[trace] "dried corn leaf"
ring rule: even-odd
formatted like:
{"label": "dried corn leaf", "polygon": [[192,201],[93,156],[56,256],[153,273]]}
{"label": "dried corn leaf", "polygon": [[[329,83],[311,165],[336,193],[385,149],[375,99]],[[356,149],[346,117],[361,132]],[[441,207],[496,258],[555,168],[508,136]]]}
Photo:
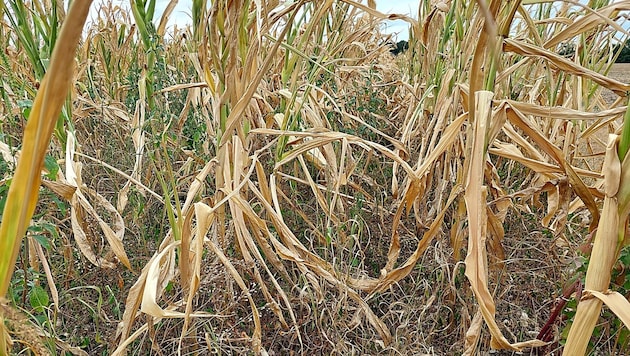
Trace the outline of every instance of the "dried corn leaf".
{"label": "dried corn leaf", "polygon": [[401,266],[389,272],[385,267],[384,271],[387,272],[376,281],[367,279],[355,280],[351,280],[351,285],[364,289],[367,286],[369,286],[368,292],[372,295],[376,293],[382,292],[388,288],[393,284],[401,280],[411,273],[416,264],[422,256],[433,239],[441,230],[445,214],[450,210],[451,205],[460,195],[462,191],[462,186],[457,186],[452,190],[447,202],[429,228],[423,235],[414,252]]}
{"label": "dried corn leaf", "polygon": [[[254,242],[248,231],[244,230],[242,233],[247,239],[243,240],[246,242],[248,251],[253,255],[266,272],[269,280],[276,289],[285,303],[291,317],[294,325],[297,325],[293,310],[288,298],[273,274],[267,266],[266,259],[270,260],[275,265],[281,265],[273,262],[277,260],[276,254],[269,248],[268,242],[258,239]],[[242,211],[241,217],[247,217],[247,221],[254,222],[253,226],[250,225],[252,229],[261,228],[263,230],[255,231],[253,235],[257,237],[266,234],[270,234],[264,223],[256,214],[248,203],[241,198],[238,198],[233,201]],[[282,325],[286,328],[288,327],[278,303],[271,295],[257,270],[255,276],[261,285],[264,296],[273,312],[277,315]],[[265,260],[258,249],[259,245],[265,252]],[[298,329],[298,338],[302,339]],[[243,220],[243,227],[246,229],[245,222]]]}
{"label": "dried corn leaf", "polygon": [[543,106],[532,103],[515,101],[513,100],[504,100],[509,106],[517,110],[523,114],[544,118],[562,120],[613,120],[622,116],[627,110],[626,106],[615,107],[610,109],[593,112],[588,112],[580,110],[576,110],[565,107],[559,107]]}
{"label": "dried corn leaf", "polygon": [[[229,202],[229,206],[236,234],[236,239],[244,260],[248,266],[252,266],[254,277],[261,288],[263,295],[272,309],[276,311],[281,323],[285,326],[288,326],[277,303],[270,293],[264,280],[258,268],[260,266],[265,269],[269,278],[278,286],[277,282],[270,271],[253,238],[246,223],[246,215],[248,220],[256,220],[258,217],[240,195],[235,195]],[[233,167],[233,173],[232,184],[235,185],[240,182],[241,176],[245,175],[244,167],[249,161],[239,139],[235,137],[233,140],[233,156],[235,163]],[[298,337],[301,337],[298,331]]]}
{"label": "dried corn leaf", "polygon": [[[137,338],[147,331],[149,326],[146,322],[130,336],[122,338],[116,349],[112,352],[112,356],[124,356],[127,354],[126,349],[129,345],[133,343]],[[119,324],[119,331],[121,325],[124,321]],[[127,328],[126,324],[124,328]]]}
{"label": "dried corn leaf", "polygon": [[116,268],[115,264],[95,254],[92,248],[91,240],[95,240],[93,236],[89,237],[83,226],[83,219],[82,215],[83,210],[80,205],[79,198],[76,196],[70,200],[71,210],[71,224],[74,238],[82,254],[93,264],[98,267],[112,269]]}
{"label": "dried corn leaf", "polygon": [[53,191],[56,194],[67,200],[70,200],[76,191],[76,187],[69,184],[63,183],[63,177],[60,181],[56,181],[42,180],[42,184]]}
{"label": "dried corn leaf", "polygon": [[483,169],[486,158],[485,146],[486,126],[491,113],[491,101],[494,93],[483,91],[476,93],[476,107],[472,146],[468,159],[469,168],[464,197],[468,213],[469,239],[467,255],[465,259],[466,269],[465,274],[470,282],[481,312],[491,335],[491,348],[504,349],[519,351],[525,347],[531,347],[544,345],[543,341],[533,340],[511,344],[503,335],[495,319],[495,304],[488,287],[487,256],[486,246],[488,218],[486,214],[487,189],[483,184],[484,173]]}
{"label": "dried corn leaf", "polygon": [[202,169],[195,177],[188,190],[185,201],[182,207],[182,214],[187,215],[190,209],[193,205],[193,202],[200,192],[205,185],[205,181],[207,177],[215,168],[218,162],[216,159],[213,159],[206,163],[206,164]]}
{"label": "dried corn leaf", "polygon": [[[193,214],[182,214],[184,221],[181,225],[181,243],[180,252],[181,250],[179,266],[181,281],[183,289],[188,292],[189,298],[195,293],[196,289],[192,285],[196,276],[191,275],[191,266],[195,264],[195,260],[200,258],[193,253],[191,254],[191,242],[193,238],[193,229],[192,222]],[[187,312],[190,305],[191,304],[187,304]],[[178,217],[177,219],[181,219],[182,217]],[[198,228],[196,233],[199,233]],[[186,322],[189,320],[186,317]]]}
{"label": "dried corn leaf", "polygon": [[[147,269],[142,273],[146,275],[146,280],[142,294],[141,311],[146,314],[159,318],[183,318],[187,315],[184,313],[168,309],[164,309],[158,305],[158,300],[164,285],[169,282],[163,278],[163,270],[169,270],[174,261],[175,249],[180,245],[181,241],[174,241],[161,250],[147,265]],[[189,315],[193,317],[210,317],[215,315],[204,312],[196,312]],[[166,262],[162,261],[166,258]]]}
{"label": "dried corn leaf", "polygon": [[514,108],[510,107],[507,111],[508,118],[514,125],[518,127],[535,142],[563,168],[574,190],[583,201],[586,206],[591,213],[592,217],[591,230],[596,227],[600,216],[599,210],[590,191],[572,167],[566,160],[562,152],[545,137],[522,113]]}
{"label": "dried corn leaf", "polygon": [[159,35],[161,39],[164,35],[166,30],[166,26],[168,22],[169,18],[172,13],[172,12],[178,3],[178,0],[170,0],[168,4],[164,10],[160,19],[159,24],[157,30],[158,35]]}
{"label": "dried corn leaf", "polygon": [[[86,213],[96,221],[103,232],[110,247],[119,261],[128,268],[132,269],[122,243],[124,237],[125,225],[122,217],[110,202],[94,190],[82,186],[81,164],[74,161],[75,149],[75,139],[72,133],[68,131],[68,138],[66,146],[66,152],[65,173],[67,181],[61,176],[61,187],[69,186],[74,188],[74,192],[69,201],[71,205],[71,221],[75,238],[82,252],[93,264],[106,268],[115,268],[115,264],[98,257],[93,251],[91,241],[96,241],[96,236],[92,236],[91,229],[87,229]],[[112,227],[103,220],[88,200],[85,194],[90,195],[100,207],[110,213],[113,219]],[[64,188],[65,194],[70,188]]]}
{"label": "dried corn leaf", "polygon": [[[564,171],[560,166],[534,159],[525,157],[516,145],[509,143],[505,143],[496,141],[493,143],[495,147],[491,147],[487,150],[492,154],[506,158],[520,163],[538,173],[553,176],[563,173]],[[574,171],[581,176],[595,178],[602,178],[601,173],[591,171],[575,167],[573,167]]]}
{"label": "dried corn leaf", "polygon": [[422,160],[422,164],[414,171],[414,176],[420,177],[427,173],[437,160],[448,148],[452,146],[455,141],[455,139],[461,132],[461,128],[463,124],[468,118],[468,114],[464,113],[458,117],[450,124],[447,127],[444,131],[440,140],[437,145],[429,154],[426,158]]}
{"label": "dried corn leaf", "polygon": [[118,346],[116,350],[118,352],[122,355],[126,354],[126,346],[138,337],[141,333],[147,329],[147,324],[145,324],[131,336],[129,334],[132,328],[141,304],[147,277],[147,270],[149,266],[157,257],[156,253],[151,259],[143,268],[142,272],[134,284],[129,290],[125,304],[125,309],[122,320],[118,324],[116,332],[116,340],[118,340]]}
{"label": "dried corn leaf", "polygon": [[488,204],[486,207],[486,213],[488,224],[488,234],[487,247],[493,260],[493,267],[497,269],[501,269],[504,267],[506,258],[504,249],[502,243],[505,233],[502,222],[494,213]]}
{"label": "dried corn leaf", "polygon": [[[190,321],[190,317],[195,315],[192,310],[193,306],[194,298],[199,288],[201,277],[201,266],[203,254],[203,248],[207,233],[214,221],[215,214],[204,214],[200,210],[200,206],[194,205],[195,217],[197,217],[197,225],[195,231],[195,237],[189,242],[188,247],[192,246],[192,251],[189,251],[192,257],[190,258],[184,258],[184,241],[190,239],[190,237],[185,238],[186,233],[182,233],[182,260],[191,265],[192,269],[187,283],[188,289],[188,295],[186,305],[184,323],[181,334],[182,339],[187,333]],[[187,217],[184,226],[184,231],[192,230],[191,226],[193,222]],[[182,280],[185,278],[182,272]],[[180,269],[183,270],[180,263]],[[189,257],[189,253],[185,256]]]}
{"label": "dried corn leaf", "polygon": [[581,35],[599,26],[604,25],[610,26],[623,33],[624,29],[616,23],[614,19],[620,11],[630,10],[630,1],[613,1],[610,5],[599,8],[595,11],[589,10],[587,14],[574,21],[560,32],[544,43],[543,48],[551,49],[559,44],[563,42]]}
{"label": "dried corn leaf", "polygon": [[480,338],[484,319],[480,311],[477,311],[469,327],[466,332],[465,339],[465,343],[463,355],[469,356],[476,355],[477,348]]}
{"label": "dried corn leaf", "polygon": [[621,163],[617,154],[617,146],[619,143],[617,135],[611,134],[608,137],[608,143],[606,146],[606,155],[604,158],[604,168],[606,172],[606,176],[604,178],[604,191],[606,196],[613,197],[616,195],[619,190],[619,185],[621,182]]}
{"label": "dried corn leaf", "polygon": [[604,293],[594,290],[583,290],[583,298],[588,298],[589,294],[599,299],[611,309],[622,321],[629,330],[630,328],[630,302],[622,295],[618,292],[614,292],[608,291]]}
{"label": "dried corn leaf", "polygon": [[[338,287],[344,292],[349,294],[359,305],[367,317],[368,321],[378,332],[385,344],[391,343],[391,335],[384,324],[371,310],[365,301],[354,291],[341,282],[332,270],[330,265],[323,260],[318,256],[310,252],[295,236],[282,220],[275,187],[275,176],[272,176],[271,183],[271,187],[273,206],[264,200],[261,201],[279,235],[283,241],[279,241],[273,235],[269,235],[269,239],[276,250],[279,256],[283,259],[294,262],[296,266],[312,285],[314,291],[320,298],[324,298],[318,282],[313,273],[325,279],[333,285]],[[366,289],[370,286],[361,286]]]}
{"label": "dried corn leaf", "polygon": [[388,259],[384,269],[387,271],[391,271],[396,263],[399,255],[400,247],[400,238],[397,230],[405,208],[408,213],[419,196],[424,194],[427,176],[431,169],[446,150],[453,145],[457,136],[461,132],[461,128],[468,115],[464,113],[447,126],[435,148],[423,159],[421,154],[419,158],[418,167],[414,170],[407,183],[403,193],[402,202],[397,210],[392,228],[393,231],[388,252]]}
{"label": "dried corn leaf", "polygon": [[59,312],[59,304],[60,306],[58,289],[54,280],[54,276],[42,247],[38,242],[35,245],[36,252],[42,264],[46,277],[48,287],[50,290],[52,298],[54,302],[54,308],[57,313]]}
{"label": "dried corn leaf", "polygon": [[[234,104],[226,120],[224,134],[221,138],[220,147],[224,145],[231,137],[232,132],[234,132],[242,121],[246,110],[250,104],[251,100],[258,88],[259,84],[269,68],[276,59],[276,54],[282,42],[281,40],[277,40],[266,53],[266,56],[260,65],[251,63],[244,65],[251,71],[256,71],[248,80],[247,87],[240,90],[235,87],[234,92],[239,96],[234,98]],[[277,38],[284,39],[291,26],[294,20],[298,10],[290,13],[289,19],[287,19],[283,29]],[[258,60],[255,56],[247,56],[250,58]],[[303,5],[300,1],[296,4],[299,6]],[[240,83],[236,80],[235,86]],[[235,49],[231,52],[238,53]]]}
{"label": "dried corn leaf", "polygon": [[19,154],[12,149],[9,145],[5,143],[0,141],[0,155],[2,155],[2,159],[7,163],[9,169],[12,170],[14,167],[19,157]]}
{"label": "dried corn leaf", "polygon": [[513,52],[525,56],[533,56],[545,58],[554,66],[566,73],[582,76],[588,78],[601,85],[611,90],[620,96],[625,97],[627,91],[630,91],[630,84],[626,84],[608,77],[579,65],[557,54],[539,47],[520,41],[509,39],[504,39],[504,43],[503,50],[507,52]]}
{"label": "dried corn leaf", "polygon": [[559,201],[560,199],[558,186],[554,186],[554,189],[547,190],[547,212],[541,221],[541,224],[546,227],[549,227],[551,220],[555,215],[559,207]]}
{"label": "dried corn leaf", "polygon": [[[212,252],[216,255],[226,268],[228,272],[235,280],[250,303],[254,324],[254,330],[252,336],[252,348],[254,352],[259,353],[261,349],[261,326],[259,313],[255,303],[250,293],[248,288],[240,275],[233,265],[217,245],[212,241],[207,241],[207,244]],[[197,214],[197,218],[202,224],[206,224],[203,221],[207,219],[211,219],[212,209],[208,206],[202,203],[195,203],[195,210]]]}
{"label": "dried corn leaf", "polygon": [[339,132],[303,132],[268,129],[259,128],[249,131],[253,134],[272,135],[276,135],[280,136],[287,135],[293,136],[297,138],[311,137],[313,139],[298,145],[289,152],[284,155],[281,160],[276,163],[276,169],[290,162],[299,156],[315,148],[321,147],[334,141],[338,141],[345,139],[348,143],[357,145],[368,151],[374,150],[379,152],[385,156],[397,162],[408,174],[413,175],[414,170],[410,167],[408,163],[397,154],[386,147],[380,144],[366,140],[356,136]]}
{"label": "dried corn leaf", "polygon": [[105,198],[94,190],[87,188],[86,192],[93,197],[95,203],[110,213],[113,218],[113,222],[111,226],[103,220],[101,216],[97,214],[94,208],[83,198],[79,199],[83,206],[97,221],[107,240],[108,244],[120,262],[129,269],[131,269],[131,265],[127,256],[122,242],[124,237],[125,228],[123,219],[114,206]]}

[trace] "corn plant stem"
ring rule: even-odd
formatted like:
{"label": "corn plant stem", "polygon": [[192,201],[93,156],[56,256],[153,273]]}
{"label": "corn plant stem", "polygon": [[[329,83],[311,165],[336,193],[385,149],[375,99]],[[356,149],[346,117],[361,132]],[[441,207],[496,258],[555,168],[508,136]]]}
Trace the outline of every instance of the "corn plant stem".
{"label": "corn plant stem", "polygon": [[[569,287],[564,290],[562,296],[556,299],[557,302],[548,320],[538,333],[537,339],[545,342],[549,342],[553,341],[554,335],[553,328],[552,328],[563,310],[572,294],[575,293],[581,294],[582,285],[580,279],[576,279]],[[542,347],[542,351],[544,351],[546,347]]]}
{"label": "corn plant stem", "polygon": [[[607,290],[610,283],[612,266],[616,260],[619,233],[623,234],[625,226],[621,229],[616,197],[605,197],[602,215],[596,234],[585,281],[585,291],[592,290],[603,292]],[[591,335],[598,320],[602,305],[602,301],[585,293],[577,308],[573,323],[570,329],[563,355],[572,356],[585,354]]]}

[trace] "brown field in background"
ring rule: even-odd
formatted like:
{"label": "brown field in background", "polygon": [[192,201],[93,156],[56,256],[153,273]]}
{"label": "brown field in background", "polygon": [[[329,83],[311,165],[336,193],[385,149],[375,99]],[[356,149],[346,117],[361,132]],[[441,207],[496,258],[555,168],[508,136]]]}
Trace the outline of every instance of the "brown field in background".
{"label": "brown field in background", "polygon": [[[613,64],[609,73],[608,74],[610,77],[622,82],[626,83],[630,82],[630,63],[617,63]],[[605,89],[603,95],[607,102],[611,104],[613,102],[619,97],[609,90]]]}
{"label": "brown field in background", "polygon": [[617,63],[613,64],[610,72],[610,76],[620,81],[625,82],[630,82],[630,63]]}

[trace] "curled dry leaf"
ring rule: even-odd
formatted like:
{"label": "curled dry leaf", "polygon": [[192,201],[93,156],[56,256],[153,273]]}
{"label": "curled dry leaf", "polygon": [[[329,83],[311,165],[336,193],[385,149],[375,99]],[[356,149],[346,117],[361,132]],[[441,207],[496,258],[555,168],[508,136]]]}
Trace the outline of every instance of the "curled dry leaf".
{"label": "curled dry leaf", "polygon": [[589,293],[591,297],[596,297],[609,307],[622,321],[626,327],[630,329],[630,302],[622,295],[618,292],[614,292],[610,291],[602,292],[594,290],[583,290],[583,299],[589,298]]}
{"label": "curled dry leaf", "polygon": [[[82,185],[81,164],[74,161],[75,145],[75,138],[70,134],[67,142],[66,153],[66,178],[61,180],[64,185],[74,187],[74,192],[69,200],[71,207],[71,222],[75,239],[81,251],[94,265],[110,269],[116,268],[114,263],[96,255],[93,250],[93,242],[99,238],[93,235],[88,219],[96,220],[110,247],[117,258],[127,268],[131,269],[131,265],[127,256],[122,242],[125,230],[124,220],[118,211],[110,202],[97,192]],[[112,216],[113,222],[112,227],[100,216],[85,195],[91,196],[97,204]]]}
{"label": "curled dry leaf", "polygon": [[[491,102],[494,92],[476,92],[476,101],[477,105],[473,130],[473,140],[470,154],[468,160],[469,168],[464,197],[468,213],[469,236],[468,251],[465,259],[466,269],[465,274],[469,281],[472,289],[479,304],[480,311],[491,334],[491,347],[519,351],[526,347],[542,346],[546,343],[539,340],[533,340],[515,343],[510,343],[503,335],[495,319],[495,304],[491,293],[488,288],[488,278],[486,245],[488,220],[486,204],[487,200],[487,188],[483,184],[483,172],[486,156],[486,125],[491,114]],[[471,335],[475,335],[478,331],[470,330]]]}
{"label": "curled dry leaf", "polygon": [[607,196],[613,197],[618,193],[621,180],[621,173],[622,169],[617,152],[618,142],[618,135],[610,134],[608,139],[608,143],[606,147],[606,152],[604,166],[605,171],[603,172],[604,178],[604,191]]}

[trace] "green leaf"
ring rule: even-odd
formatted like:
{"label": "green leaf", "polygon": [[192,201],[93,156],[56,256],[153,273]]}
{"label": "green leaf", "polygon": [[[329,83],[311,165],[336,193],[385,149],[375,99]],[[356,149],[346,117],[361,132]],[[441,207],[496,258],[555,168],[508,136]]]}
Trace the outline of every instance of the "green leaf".
{"label": "green leaf", "polygon": [[42,313],[47,306],[48,308],[49,302],[49,297],[46,291],[40,286],[34,286],[29,293],[29,301],[32,308],[38,313]]}
{"label": "green leaf", "polygon": [[52,156],[48,155],[46,155],[44,161],[44,167],[48,172],[46,175],[47,178],[51,180],[56,180],[57,174],[59,170],[59,166],[56,160]]}
{"label": "green leaf", "polygon": [[[44,222],[39,222],[36,224],[28,227],[27,231],[34,233],[32,235],[35,239],[41,245],[48,250],[50,247],[50,238],[59,238],[59,235],[56,226],[50,223]],[[46,232],[50,235],[43,234],[41,233]]]}
{"label": "green leaf", "polygon": [[46,235],[36,234],[31,236],[43,247],[48,250],[50,249],[50,242]]}

